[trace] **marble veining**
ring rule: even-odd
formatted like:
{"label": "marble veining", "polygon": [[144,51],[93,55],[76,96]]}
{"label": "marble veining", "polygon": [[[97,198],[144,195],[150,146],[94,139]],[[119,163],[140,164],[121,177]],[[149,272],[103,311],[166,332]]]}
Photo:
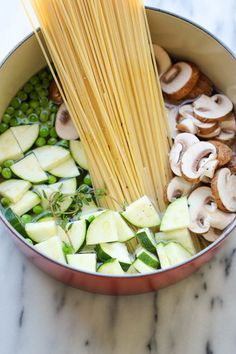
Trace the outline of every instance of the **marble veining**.
{"label": "marble veining", "polygon": [[[236,354],[236,323],[235,319],[236,309],[236,244],[235,235],[231,236],[216,257],[199,271],[184,281],[155,293],[125,297],[112,297],[92,294],[68,287],[49,277],[33,266],[20,253],[5,230],[0,226],[0,246],[0,354],[146,354]],[[232,50],[236,50],[236,0],[163,0],[159,1],[147,0],[146,4],[174,12],[198,22],[223,40]],[[17,0],[6,1],[0,0],[1,7],[0,16],[0,60],[16,42],[31,30]]]}

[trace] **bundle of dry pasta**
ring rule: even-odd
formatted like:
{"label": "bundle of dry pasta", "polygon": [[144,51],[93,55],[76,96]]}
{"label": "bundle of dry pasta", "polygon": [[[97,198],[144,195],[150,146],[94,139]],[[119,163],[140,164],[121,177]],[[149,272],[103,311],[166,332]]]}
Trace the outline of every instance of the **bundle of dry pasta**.
{"label": "bundle of dry pasta", "polygon": [[60,81],[68,108],[85,149],[89,163],[89,168],[93,183],[96,188],[105,186],[108,193],[112,198],[108,197],[101,201],[102,206],[112,208],[118,208],[125,200],[128,204],[146,193],[160,210],[164,210],[163,191],[169,179],[170,175],[168,164],[168,156],[170,141],[161,89],[159,84],[143,2],[138,0],[30,0],[32,6],[36,15]]}

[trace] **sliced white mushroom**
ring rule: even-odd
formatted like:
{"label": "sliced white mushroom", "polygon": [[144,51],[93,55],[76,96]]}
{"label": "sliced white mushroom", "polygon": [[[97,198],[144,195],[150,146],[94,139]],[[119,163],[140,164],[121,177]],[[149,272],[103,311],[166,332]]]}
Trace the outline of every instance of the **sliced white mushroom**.
{"label": "sliced white mushroom", "polygon": [[153,44],[153,48],[157,65],[159,76],[163,75],[171,66],[172,64],[170,57],[166,51],[165,49],[164,49],[160,46],[156,44]]}
{"label": "sliced white mushroom", "polygon": [[208,123],[206,123],[202,122],[195,118],[194,123],[198,129],[198,135],[201,134],[202,136],[207,135],[208,135],[214,132],[215,135],[216,131],[217,127],[218,129],[218,122]]}
{"label": "sliced white mushroom", "polygon": [[182,157],[186,150],[191,146],[199,142],[199,140],[195,135],[187,133],[181,133],[176,136],[174,143],[170,152],[169,159],[170,164],[171,168],[175,175],[180,176],[182,175],[180,167],[182,158]]}
{"label": "sliced white mushroom", "polygon": [[218,166],[219,167],[226,165],[230,160],[232,156],[233,152],[231,148],[227,145],[221,142],[215,140],[211,140],[210,143],[211,143],[216,147],[217,151],[217,159],[219,163]]}
{"label": "sliced white mushroom", "polygon": [[223,142],[228,142],[235,138],[235,136],[236,132],[231,130],[221,130],[220,134],[217,137],[217,139]]}
{"label": "sliced white mushroom", "polygon": [[216,169],[217,168],[219,163],[218,159],[211,160],[209,161],[205,159],[202,159],[199,165],[201,169],[202,167],[204,171],[204,174],[200,177],[200,181],[204,181],[204,178],[211,179],[212,179],[215,173]]}
{"label": "sliced white mushroom", "polygon": [[181,169],[183,177],[187,180],[191,182],[195,183],[200,181],[201,177],[205,176],[210,177],[213,172],[213,168],[216,168],[217,164],[217,153],[216,148],[213,144],[203,141],[199,141],[201,142],[196,143],[189,147],[183,155],[181,161]]}
{"label": "sliced white mushroom", "polygon": [[79,136],[68,111],[65,104],[63,103],[60,107],[57,113],[55,127],[57,133],[60,138],[68,140],[74,140],[79,138]]}
{"label": "sliced white mushroom", "polygon": [[199,78],[196,84],[190,93],[189,92],[188,98],[194,99],[198,97],[203,94],[208,95],[206,96],[211,96],[213,91],[213,85],[210,79],[207,77],[202,73],[201,73]]}
{"label": "sliced white mushroom", "polygon": [[182,117],[187,118],[191,117],[192,119],[194,116],[193,112],[193,108],[192,104],[185,104],[179,107],[179,113]]}
{"label": "sliced white mushroom", "polygon": [[180,100],[186,97],[191,91],[196,84],[198,80],[200,73],[198,68],[194,64],[187,62],[178,62],[171,67],[161,78],[161,87],[167,98],[171,100]]}
{"label": "sliced white mushroom", "polygon": [[229,168],[231,172],[232,173],[236,174],[236,156],[233,156],[227,165],[228,169]]}
{"label": "sliced white mushroom", "polygon": [[226,213],[218,209],[212,194],[211,188],[203,186],[196,189],[191,193],[188,199],[189,210],[190,218],[190,230],[195,233],[202,234],[207,233],[211,227],[222,230],[228,226],[234,219],[235,215],[233,214]]}
{"label": "sliced white mushroom", "polygon": [[220,121],[220,126],[222,130],[231,131],[232,131],[236,132],[236,120],[234,114],[231,114],[229,118],[228,119],[221,122]]}
{"label": "sliced white mushroom", "polygon": [[198,133],[198,129],[195,124],[193,118],[189,117],[190,118],[185,118],[180,121],[176,126],[176,128],[180,131],[189,133],[193,134],[197,134]]}
{"label": "sliced white mushroom", "polygon": [[166,189],[165,194],[165,198],[166,202],[172,202],[178,198],[186,196],[188,196],[193,187],[193,184],[187,181],[186,181],[181,177],[174,177],[169,183]]}
{"label": "sliced white mushroom", "polygon": [[205,95],[200,96],[200,98],[193,102],[194,111],[194,115],[200,120],[202,120],[205,122],[209,121],[210,122],[213,120],[219,120],[219,121],[227,119],[231,113],[233,108],[233,104],[232,103],[227,96],[220,94],[216,94],[215,96],[209,97]]}
{"label": "sliced white mushroom", "polygon": [[210,228],[208,232],[201,235],[205,238],[203,239],[207,240],[209,242],[213,242],[217,240],[220,236],[222,232],[219,230],[212,228]]}
{"label": "sliced white mushroom", "polygon": [[236,212],[236,175],[231,173],[230,169],[226,167],[218,170],[212,180],[211,185],[212,193],[216,201],[218,208],[224,211],[231,212]]}
{"label": "sliced white mushroom", "polygon": [[178,108],[176,107],[166,107],[167,118],[169,125],[170,133],[172,138],[174,139],[179,133],[177,129],[176,128],[176,121],[178,113]]}
{"label": "sliced white mushroom", "polygon": [[208,134],[205,134],[198,132],[198,136],[202,138],[207,139],[218,137],[221,132],[221,128],[219,127],[215,129],[215,130]]}

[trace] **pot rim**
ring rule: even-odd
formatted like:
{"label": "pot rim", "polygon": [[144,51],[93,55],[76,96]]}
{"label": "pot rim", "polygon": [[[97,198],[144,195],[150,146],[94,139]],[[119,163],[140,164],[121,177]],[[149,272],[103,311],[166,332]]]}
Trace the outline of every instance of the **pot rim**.
{"label": "pot rim", "polygon": [[[99,278],[113,278],[117,279],[138,278],[143,278],[153,276],[157,276],[161,274],[170,272],[175,269],[191,263],[214,248],[219,244],[225,240],[229,235],[236,227],[236,217],[234,220],[222,233],[220,237],[215,241],[192,257],[188,261],[182,262],[174,266],[170,267],[166,269],[160,269],[155,271],[155,272],[143,274],[134,274],[114,275],[101,274],[96,272],[92,272],[80,270],[70,267],[69,265],[58,262],[51,258],[41,253],[26,241],[24,237],[15,229],[12,226],[0,211],[0,219],[10,232],[25,246],[40,256],[60,267],[63,269],[65,268],[72,272],[79,273],[83,273],[84,275],[95,276]],[[209,31],[193,21],[189,20],[186,18],[168,11],[153,7],[149,6],[146,6],[145,9],[159,12],[178,19],[185,22],[203,32],[220,44],[233,58],[236,62],[236,55],[225,44]],[[26,36],[17,44],[13,48],[0,62],[0,70],[4,65],[13,53],[33,36],[36,34],[32,32]],[[40,27],[36,30],[40,32]]]}

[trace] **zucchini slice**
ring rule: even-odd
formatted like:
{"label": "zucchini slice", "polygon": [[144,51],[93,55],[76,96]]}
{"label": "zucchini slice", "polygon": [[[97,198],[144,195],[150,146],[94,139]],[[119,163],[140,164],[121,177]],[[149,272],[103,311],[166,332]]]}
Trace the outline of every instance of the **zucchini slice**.
{"label": "zucchini slice", "polygon": [[49,169],[49,173],[55,176],[65,178],[70,178],[79,176],[80,174],[79,170],[76,165],[73,159],[71,158],[69,158],[69,159],[62,163],[56,167],[50,170]]}
{"label": "zucchini slice", "polygon": [[96,272],[97,261],[95,253],[87,253],[85,254],[79,254],[71,255],[67,255],[67,261],[69,265],[76,269],[85,271]]}
{"label": "zucchini slice", "polygon": [[157,257],[157,256],[143,248],[144,247],[140,247],[135,251],[136,255],[137,259],[138,259],[148,266],[155,269],[158,269],[160,265],[160,263]]}
{"label": "zucchini slice", "polygon": [[10,129],[9,129],[0,135],[0,164],[9,159],[17,160],[23,157],[24,156],[22,151],[15,137]]}
{"label": "zucchini slice", "polygon": [[58,166],[70,158],[70,152],[66,149],[62,147],[58,146],[44,145],[46,146],[39,147],[31,151],[35,154],[35,155],[38,160],[41,167],[44,171],[48,171]]}
{"label": "zucchini slice", "polygon": [[121,275],[125,274],[125,273],[122,268],[118,260],[116,259],[111,259],[107,261],[100,266],[99,267],[97,270],[98,274],[99,273],[114,275]]}
{"label": "zucchini slice", "polygon": [[47,240],[39,243],[34,246],[35,248],[36,249],[45,255],[51,258],[52,259],[62,263],[66,263],[64,254],[62,248],[62,243],[58,236],[54,236]]}
{"label": "zucchini slice", "polygon": [[104,243],[109,242],[118,241],[118,234],[115,220],[113,211],[107,210],[95,218],[88,227],[86,239],[86,244],[89,245]]}
{"label": "zucchini slice", "polygon": [[4,215],[6,219],[21,235],[26,238],[28,237],[27,233],[26,233],[24,225],[19,217],[13,212],[11,208],[7,208],[4,213]]}
{"label": "zucchini slice", "polygon": [[72,156],[77,164],[82,168],[86,170],[88,170],[88,164],[84,149],[81,141],[75,140],[70,140],[70,149]]}
{"label": "zucchini slice", "polygon": [[165,247],[165,243],[161,242],[157,244],[156,248],[157,252],[161,267],[163,269],[167,268],[171,266],[171,262],[170,264],[168,257],[166,253]]}
{"label": "zucchini slice", "polygon": [[118,212],[115,212],[114,214],[117,230],[118,234],[118,238],[119,242],[125,242],[135,237],[135,232],[130,228],[122,217]]}
{"label": "zucchini slice", "polygon": [[127,207],[125,211],[121,213],[124,218],[133,225],[139,227],[155,227],[159,225],[160,223],[160,218],[158,214],[153,205],[147,196],[143,196],[128,206]]}
{"label": "zucchini slice", "polygon": [[127,249],[127,246],[123,243],[118,242],[114,242],[112,243],[102,243],[96,246],[96,250],[97,254],[99,260],[103,262],[107,260],[116,258],[120,263],[123,269],[123,270],[127,271],[131,264],[131,258]]}
{"label": "zucchini slice", "polygon": [[11,179],[0,183],[0,194],[3,196],[8,198],[11,202],[11,203],[15,203],[19,201],[23,196],[31,187],[31,183],[27,181],[14,179]]}
{"label": "zucchini slice", "polygon": [[166,244],[165,244],[164,248],[170,264],[172,266],[186,261],[192,257],[191,253],[188,252],[183,246],[176,242],[170,242]]}
{"label": "zucchini slice", "polygon": [[22,159],[12,165],[11,168],[12,172],[17,176],[27,181],[34,183],[39,183],[47,180],[48,178],[47,174],[43,171],[37,159],[33,153],[30,153],[30,154],[26,156]]}
{"label": "zucchini slice", "polygon": [[26,213],[34,207],[40,203],[40,199],[38,195],[35,193],[31,191],[27,191],[19,201],[15,203],[10,205],[10,207],[17,216],[20,216]]}
{"label": "zucchini slice", "polygon": [[182,229],[180,229],[167,232],[159,232],[155,234],[156,243],[157,242],[159,242],[164,241],[165,243],[171,241],[175,241],[179,243],[193,255],[194,255],[198,252],[197,251],[195,247],[194,242],[191,235],[189,230],[186,228]]}
{"label": "zucchini slice", "polygon": [[149,266],[139,259],[136,259],[133,264],[133,267],[138,271],[136,272],[144,274],[148,273],[151,273],[156,271],[156,269]]}
{"label": "zucchini slice", "polygon": [[156,253],[156,242],[153,234],[150,229],[146,228],[142,229],[137,232],[137,237],[140,243],[144,248],[150,252],[155,253]]}
{"label": "zucchini slice", "polygon": [[57,235],[57,226],[55,220],[50,220],[52,221],[45,221],[33,223],[28,223],[25,225],[25,229],[29,237],[34,241],[38,243],[38,242],[42,242],[47,240],[52,237]]}
{"label": "zucchini slice", "polygon": [[69,241],[70,239],[70,244],[71,244],[73,248],[75,253],[79,251],[84,245],[85,244],[86,230],[86,220],[80,220],[68,224],[67,227],[67,233]]}
{"label": "zucchini slice", "polygon": [[188,228],[190,223],[189,212],[188,208],[187,197],[184,197],[177,199],[168,206],[166,211],[162,219],[160,227],[160,231],[170,231],[178,229]]}
{"label": "zucchini slice", "polygon": [[39,125],[37,124],[34,124],[30,125],[23,125],[15,127],[10,127],[11,131],[15,137],[22,151],[24,152],[28,150],[32,147],[38,136],[39,132]]}

